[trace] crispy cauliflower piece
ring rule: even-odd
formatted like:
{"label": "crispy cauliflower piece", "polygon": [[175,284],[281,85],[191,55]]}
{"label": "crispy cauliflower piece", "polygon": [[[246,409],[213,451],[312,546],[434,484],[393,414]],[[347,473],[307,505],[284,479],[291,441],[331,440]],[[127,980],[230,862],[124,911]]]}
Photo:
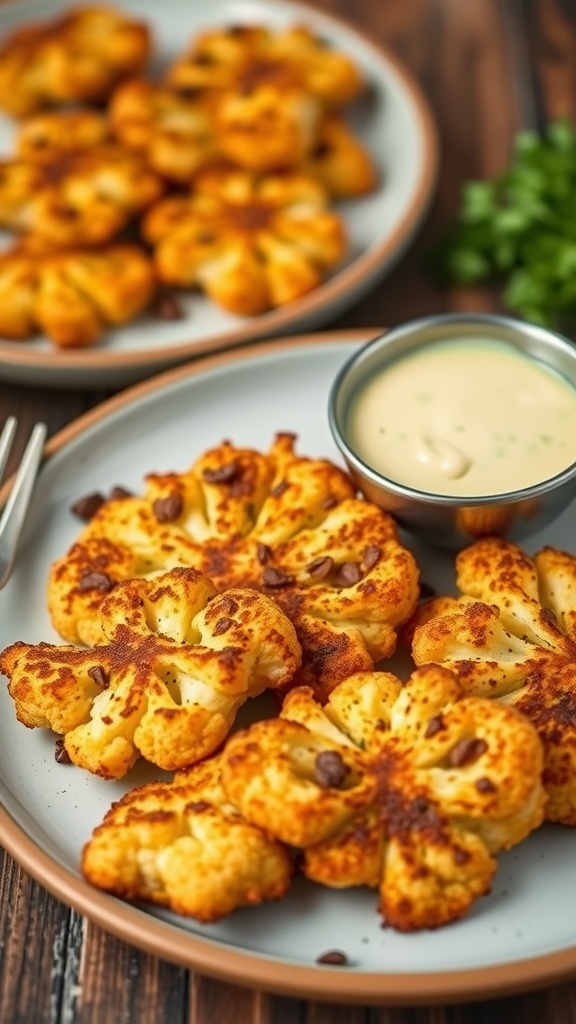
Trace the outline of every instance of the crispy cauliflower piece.
{"label": "crispy cauliflower piece", "polygon": [[303,161],[302,168],[305,172],[317,177],[327,189],[330,195],[337,199],[352,198],[370,193],[377,187],[379,176],[373,157],[366,147],[354,134],[340,115],[331,114],[323,119],[319,126],[315,143]]}
{"label": "crispy cauliflower piece", "polygon": [[280,841],[303,846],[303,873],[313,881],[335,888],[363,885],[379,888],[379,907],[385,923],[401,931],[435,928],[464,916],[478,897],[489,892],[497,864],[495,854],[521,841],[542,822],[545,794],[541,783],[542,749],[535,728],[518,710],[480,697],[469,697],[455,674],[433,664],[418,669],[404,686],[389,673],[360,673],[338,684],[323,707],[307,687],[294,688],[286,697],[280,719],[269,719],[229,737],[222,755],[222,782],[227,796],[247,820],[267,829]]}
{"label": "crispy cauliflower piece", "polygon": [[434,599],[417,612],[412,629],[412,652],[417,665],[434,660],[457,672],[468,693],[481,694],[515,707],[530,719],[538,731],[544,746],[544,783],[548,794],[547,819],[573,827],[576,823],[576,617],[573,606],[576,593],[576,557],[548,546],[530,557],[510,541],[494,537],[478,541],[457,555],[457,580],[461,597]]}
{"label": "crispy cauliflower piece", "polygon": [[143,249],[135,245],[111,245],[99,250],[74,250],[53,254],[46,251],[44,245],[26,240],[0,255],[0,336],[24,341],[42,331],[59,347],[83,347],[97,343],[108,327],[125,323],[133,319],[149,305],[156,289],[155,277],[151,261]]}
{"label": "crispy cauliflower piece", "polygon": [[197,89],[218,94],[253,84],[257,85],[259,81],[296,82],[306,91],[320,98],[328,108],[341,106],[357,98],[364,86],[360,71],[351,58],[341,52],[326,46],[325,42],[304,26],[293,26],[281,32],[275,32],[265,27],[254,24],[232,26],[228,29],[205,32],[194,39],[188,51],[169,68],[167,79],[178,89]]}
{"label": "crispy cauliflower piece", "polygon": [[220,153],[233,164],[252,172],[260,174],[297,169],[314,146],[321,117],[321,107],[316,98],[298,86],[288,82],[282,84],[260,81],[253,86],[233,91],[219,99],[215,106],[213,117],[215,139]]}
{"label": "crispy cauliflower piece", "polygon": [[178,568],[149,580],[133,579],[121,583],[105,598],[100,609],[101,626],[106,639],[98,648],[84,650],[69,646],[13,644],[0,655],[0,669],[9,679],[9,692],[15,703],[17,718],[29,727],[47,727],[63,735],[64,746],[73,763],[105,778],[122,778],[140,756],[168,771],[194,763],[215,751],[227,735],[242,703],[266,689],[285,685],[300,665],[301,652],[293,627],[273,601],[253,591],[236,588],[219,595],[211,582],[192,568]]}
{"label": "crispy cauliflower piece", "polygon": [[285,847],[262,830],[244,821],[227,799],[221,787],[219,761],[216,756],[170,783],[153,783],[133,790],[112,806],[83,849],[81,871],[90,883],[125,899],[150,901],[206,923],[213,922],[239,908],[281,898],[289,888],[292,876],[291,858]]}
{"label": "crispy cauliflower piece", "polygon": [[363,81],[358,69],[350,58],[328,47],[309,30],[299,26],[276,33],[256,24],[206,32],[195,39],[188,51],[173,64],[167,73],[167,83],[174,88],[195,96],[202,96],[212,110],[218,147],[227,158],[239,166],[259,172],[297,167],[312,149],[317,139],[317,130],[324,110],[342,105],[357,97],[363,89]]}
{"label": "crispy cauliflower piece", "polygon": [[27,162],[50,163],[68,154],[94,146],[98,146],[110,140],[110,130],[107,119],[104,114],[94,109],[87,109],[45,112],[26,119],[17,126],[16,149],[18,157]]}
{"label": "crispy cauliflower piece", "polygon": [[218,167],[205,170],[198,175],[191,194],[166,198],[150,209],[143,220],[143,235],[153,248],[158,277],[167,284],[201,289],[222,307],[241,315],[255,315],[296,300],[318,286],[328,271],[343,258],[347,246],[342,218],[329,208],[327,193],[318,180],[300,173],[259,177],[242,170]]}
{"label": "crispy cauliflower piece", "polygon": [[45,240],[52,246],[60,249],[78,246],[97,246],[110,241],[135,217],[160,198],[164,190],[164,183],[147,165],[140,155],[126,150],[111,141],[83,148],[56,151],[43,159],[8,158],[0,162],[0,226],[18,233],[29,232]]}
{"label": "crispy cauliflower piece", "polygon": [[246,24],[208,31],[195,37],[186,53],[178,58],[168,70],[167,79],[175,89],[201,91],[217,95],[263,81],[278,82],[281,87],[286,81],[295,82],[305,91],[317,97],[328,107],[341,106],[358,97],[364,86],[360,71],[348,55],[326,46],[325,42],[304,26],[294,26],[280,32],[275,32],[262,25]]}
{"label": "crispy cauliflower piece", "polygon": [[142,154],[150,166],[159,174],[177,182],[188,183],[200,169],[215,159],[217,151],[212,120],[208,112],[202,105],[163,85],[144,79],[133,79],[122,84],[112,97],[108,109],[108,116],[112,130],[121,144]]}
{"label": "crispy cauliflower piece", "polygon": [[98,610],[106,596],[120,581],[135,578],[153,578],[160,573],[179,566],[196,566],[201,562],[198,547],[181,531],[160,523],[145,499],[128,497],[109,500],[65,555],[52,565],[48,587],[48,607],[54,627],[63,638],[71,643],[102,644],[105,640]]}
{"label": "crispy cauliflower piece", "polygon": [[325,694],[341,679],[357,671],[368,670],[395,651],[397,629],[413,613],[419,596],[418,569],[413,555],[400,544],[393,519],[371,503],[358,499],[349,476],[329,461],[296,455],[293,434],[278,434],[267,454],[226,442],[204,453],[186,472],[148,475],[144,497],[127,497],[104,502],[69,551],[51,567],[47,601],[55,629],[69,642],[101,643],[96,609],[122,578],[151,576],[175,565],[191,565],[209,577],[221,591],[229,586],[250,587],[271,597],[293,622],[304,652],[300,677]]}
{"label": "crispy cauliflower piece", "polygon": [[[223,761],[223,776],[226,792],[246,819],[269,829],[286,843],[298,847],[307,847],[338,831],[355,813],[368,807],[376,798],[377,782],[361,752],[351,747],[342,755],[342,743],[324,735],[318,735],[296,722],[279,719],[268,719],[254,724],[245,735],[232,737]],[[318,759],[326,761],[333,755],[339,767],[342,762],[342,780],[337,786],[325,788],[319,786],[316,771]]]}
{"label": "crispy cauliflower piece", "polygon": [[149,27],[142,21],[133,18],[113,7],[92,5],[70,9],[57,18],[30,23],[5,35],[0,48],[0,108],[20,119],[45,108],[62,104],[99,101],[105,99],[119,81],[142,70],[151,53],[151,36]]}

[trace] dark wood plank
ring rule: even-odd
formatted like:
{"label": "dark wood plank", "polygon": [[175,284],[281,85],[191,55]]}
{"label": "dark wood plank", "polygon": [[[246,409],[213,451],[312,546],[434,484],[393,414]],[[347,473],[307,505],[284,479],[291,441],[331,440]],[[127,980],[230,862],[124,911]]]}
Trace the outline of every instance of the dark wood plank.
{"label": "dark wood plank", "polygon": [[186,1017],[186,1006],[188,979],[186,971],[143,953],[107,934],[90,922],[83,921],[75,915],[75,929],[71,929],[60,1015],[61,1022],[72,1021],[76,1024],[128,1024],[133,1021],[143,1024],[184,1024]]}
{"label": "dark wood plank", "polygon": [[306,1016],[306,1024],[368,1024],[368,1011],[364,1008],[360,1006],[338,1006],[333,1004],[316,1002],[312,1002],[308,1004]]}
{"label": "dark wood plank", "polygon": [[[216,1021],[220,1024],[237,1024],[241,1021],[247,1024],[267,1024],[275,1020],[272,1009],[273,997],[258,990],[253,990],[203,977],[195,974],[191,979],[189,1008],[187,1024],[211,1024]],[[290,1016],[285,1019],[287,1024],[296,1024],[297,1017]]]}
{"label": "dark wood plank", "polygon": [[0,849],[0,906],[8,911],[0,916],[0,1020],[5,1024],[50,1024],[59,1020],[60,988],[62,974],[67,955],[67,945],[70,911],[60,903],[52,898],[27,875]]}
{"label": "dark wood plank", "polygon": [[500,0],[469,0],[458,4],[445,0],[412,0],[392,4],[361,0],[352,9],[343,1],[317,0],[316,6],[336,11],[352,19],[357,26],[371,25],[373,39],[389,47],[406,64],[420,84],[438,123],[441,152],[441,168],[436,193],[428,216],[413,246],[393,271],[360,303],[337,321],[343,325],[393,325],[407,319],[452,309],[500,309],[499,299],[493,291],[438,291],[427,268],[427,254],[458,211],[462,183],[471,178],[493,175],[505,166],[510,150],[510,139],[520,122],[516,76],[512,72],[511,32],[518,28],[505,14]]}
{"label": "dark wood plank", "polygon": [[10,909],[0,917],[0,1021],[5,1024],[126,1024],[133,1020],[141,1024],[186,1024],[188,972],[142,953],[106,934],[52,897],[38,885],[0,848],[0,906]]}
{"label": "dark wood plank", "polygon": [[536,82],[540,119],[542,124],[549,119],[571,117],[573,121],[576,116],[576,61],[574,57],[576,50],[576,7],[571,0],[524,0],[524,10],[527,28],[530,59]]}

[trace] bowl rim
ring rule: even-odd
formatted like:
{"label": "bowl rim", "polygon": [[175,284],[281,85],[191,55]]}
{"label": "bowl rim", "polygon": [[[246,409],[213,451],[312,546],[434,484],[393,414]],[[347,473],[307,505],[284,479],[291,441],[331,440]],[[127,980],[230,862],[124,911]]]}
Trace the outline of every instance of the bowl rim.
{"label": "bowl rim", "polygon": [[[560,351],[574,361],[574,380],[565,379],[573,388],[576,395],[576,345],[563,335],[549,328],[503,314],[483,312],[447,312],[428,315],[400,323],[365,343],[345,361],[334,379],[328,398],[328,421],[333,438],[349,467],[377,486],[384,487],[390,494],[400,498],[447,509],[510,505],[538,498],[560,489],[572,481],[576,481],[576,458],[563,470],[553,476],[523,488],[481,495],[453,495],[419,489],[390,478],[365,462],[349,443],[341,423],[343,417],[339,415],[338,404],[342,390],[350,373],[367,358],[372,351],[379,349],[385,350],[404,338],[417,338],[418,334],[422,334],[422,344],[435,341],[424,336],[429,329],[462,325],[466,327],[491,328],[509,333],[509,337],[493,337],[523,351],[520,345],[515,346],[512,337],[529,339],[553,351]],[[400,354],[392,356],[390,363],[402,358]],[[420,347],[416,342],[409,352],[416,351]]]}

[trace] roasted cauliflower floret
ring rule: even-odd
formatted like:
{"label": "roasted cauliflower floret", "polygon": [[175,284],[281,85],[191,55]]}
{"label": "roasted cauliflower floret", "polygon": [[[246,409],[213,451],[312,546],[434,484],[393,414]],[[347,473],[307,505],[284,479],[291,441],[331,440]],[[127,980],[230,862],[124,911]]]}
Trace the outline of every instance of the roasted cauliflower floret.
{"label": "roasted cauliflower floret", "polygon": [[30,162],[51,163],[68,154],[107,142],[111,137],[108,121],[104,114],[94,109],[87,109],[46,112],[28,118],[18,125],[16,140],[17,155],[24,161]]}
{"label": "roasted cauliflower floret", "polygon": [[139,155],[125,150],[112,142],[96,146],[57,153],[45,160],[16,158],[0,161],[0,226],[15,232],[30,232],[44,239],[54,247],[93,246],[108,242],[135,217],[162,195],[164,186],[160,178],[150,169]]}
{"label": "roasted cauliflower floret", "polygon": [[178,568],[149,580],[129,580],[119,585],[102,601],[100,616],[105,642],[89,651],[68,646],[13,644],[0,655],[0,669],[9,679],[9,692],[15,703],[17,718],[29,727],[47,727],[63,735],[64,746],[73,763],[105,778],[122,778],[140,756],[168,771],[194,763],[215,751],[227,735],[243,702],[269,688],[281,687],[289,681],[300,664],[301,652],[293,627],[273,601],[251,590],[231,589],[219,595],[211,582],[192,568]]}
{"label": "roasted cauliflower floret", "polygon": [[178,182],[188,183],[199,170],[215,159],[217,152],[212,121],[209,112],[200,104],[162,85],[143,79],[133,79],[120,86],[110,101],[108,114],[112,130],[121,144],[142,154],[148,163],[158,174]]}
{"label": "roasted cauliflower floret", "polygon": [[126,77],[140,72],[151,54],[151,35],[147,25],[112,7],[104,6],[85,6],[71,9],[58,18],[28,24],[5,35],[0,50],[0,107],[15,117],[25,117],[45,108],[62,104],[100,101],[106,98],[119,81]]}
{"label": "roasted cauliflower floret", "polygon": [[173,64],[166,78],[172,87],[203,98],[211,107],[219,150],[230,160],[242,167],[261,172],[298,166],[314,146],[323,110],[340,106],[357,97],[363,88],[362,76],[350,58],[325,46],[313,33],[301,26],[275,33],[261,26],[254,25],[207,32],[194,40],[189,50]]}
{"label": "roasted cauliflower floret", "polygon": [[[247,733],[232,738],[223,761],[223,768],[226,790],[233,802],[247,819],[270,829],[286,843],[295,847],[308,847],[335,833],[350,821],[353,815],[369,807],[376,797],[377,781],[369,769],[369,763],[361,752],[352,747],[343,754],[340,739],[317,734],[294,721],[266,719],[251,726]],[[333,768],[338,773],[339,783],[322,788],[318,781],[319,765],[324,765],[328,776]]]}
{"label": "roasted cauliflower floret", "polygon": [[314,146],[321,115],[321,108],[316,98],[299,87],[287,82],[281,86],[260,80],[257,85],[232,91],[216,103],[213,115],[214,130],[218,148],[224,157],[236,165],[256,173],[265,173],[298,168]]}
{"label": "roasted cauliflower floret", "polygon": [[545,796],[541,782],[542,748],[533,724],[516,710],[479,697],[467,697],[455,673],[434,665],[419,668],[405,685],[389,673],[360,673],[339,684],[322,707],[308,688],[295,688],[286,696],[281,718],[262,721],[230,737],[222,753],[222,781],[226,794],[246,820],[265,828],[281,841],[303,847],[302,871],[313,881],[335,888],[363,885],[378,888],[383,922],[401,931],[435,928],[464,916],[478,897],[489,892],[497,864],[495,854],[523,840],[542,821]]}
{"label": "roasted cauliflower floret", "polygon": [[83,850],[82,871],[90,883],[129,899],[148,899],[208,922],[240,906],[281,897],[289,887],[292,869],[286,846],[302,852],[298,860],[306,877],[328,887],[367,885],[379,890],[379,908],[385,923],[403,932],[438,927],[462,917],[478,897],[488,892],[497,866],[495,854],[523,840],[542,820],[545,797],[541,782],[542,748],[533,725],[515,710],[483,698],[466,697],[457,676],[437,665],[417,670],[405,686],[389,673],[362,673],[338,685],[324,706],[304,686],[291,690],[279,718],[263,720],[228,738],[220,755],[177,773],[172,783],[145,785],[114,804]]}
{"label": "roasted cauliflower floret", "polygon": [[148,306],[155,291],[156,283],[152,263],[143,249],[134,245],[112,245],[100,250],[68,251],[50,255],[43,244],[27,240],[0,255],[0,336],[23,341],[43,331],[58,347],[84,347],[98,342],[108,327],[125,323],[133,319]]}
{"label": "roasted cauliflower floret", "polygon": [[281,898],[290,886],[292,874],[291,858],[286,848],[260,829],[244,821],[227,799],[221,787],[218,758],[213,758],[171,783],[154,783],[133,790],[113,805],[84,848],[82,856],[82,872],[89,882],[122,898],[150,901],[206,923],[213,922],[239,908]]}
{"label": "roasted cauliflower floret", "polygon": [[300,677],[325,694],[340,678],[369,668],[395,651],[397,630],[413,613],[419,596],[418,569],[413,555],[400,544],[393,519],[372,504],[357,498],[350,477],[329,461],[296,455],[293,434],[278,434],[267,455],[226,442],[204,453],[186,472],[148,475],[145,494],[103,502],[70,550],[51,566],[48,601],[54,627],[69,642],[100,643],[100,629],[95,612],[105,596],[122,579],[148,576],[175,565],[192,565],[213,580],[219,589],[235,586],[252,588],[271,596],[294,624],[305,655]]}
{"label": "roasted cauliflower floret", "polygon": [[359,97],[364,85],[361,73],[350,57],[337,50],[327,47],[325,42],[304,26],[294,26],[278,33],[261,25],[245,24],[205,32],[193,39],[187,52],[176,60],[168,71],[166,80],[178,90],[200,92],[216,96],[243,88],[256,87],[261,82],[277,83],[280,89],[286,82],[295,83],[306,92],[318,97],[326,108],[341,106]]}
{"label": "roasted cauliflower floret", "polygon": [[434,660],[457,672],[468,693],[484,695],[517,708],[535,724],[544,746],[544,783],[548,794],[547,819],[566,825],[576,826],[576,557],[547,546],[532,557],[508,540],[493,537],[480,540],[458,554],[456,562],[460,598],[439,597],[421,607],[413,623],[412,651],[417,664]]}
{"label": "roasted cauliflower floret", "polygon": [[244,171],[214,167],[199,174],[190,195],[167,198],[154,206],[143,219],[143,235],[154,249],[156,267],[160,280],[171,285],[200,288],[222,307],[241,315],[255,315],[296,300],[318,286],[326,275],[345,255],[346,243],[343,221],[336,213],[328,209],[326,192],[317,179],[301,174],[271,175],[261,178]]}
{"label": "roasted cauliflower floret", "polygon": [[302,170],[318,178],[328,190],[329,194],[337,199],[345,199],[368,194],[376,188],[379,176],[373,157],[365,146],[354,134],[340,115],[330,115],[324,119],[319,126],[315,143],[303,162]]}

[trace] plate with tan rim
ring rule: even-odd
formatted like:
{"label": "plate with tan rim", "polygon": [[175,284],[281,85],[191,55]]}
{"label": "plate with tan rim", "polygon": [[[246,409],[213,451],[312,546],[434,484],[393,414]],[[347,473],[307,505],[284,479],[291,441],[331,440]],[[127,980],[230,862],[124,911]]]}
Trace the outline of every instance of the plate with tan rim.
{"label": "plate with tan rim", "polygon": [[[550,984],[576,972],[576,931],[570,898],[576,854],[576,830],[546,825],[501,858],[491,895],[478,900],[464,921],[433,931],[404,935],[381,927],[376,895],[368,890],[332,891],[299,879],[282,901],[235,912],[217,924],[205,925],[144,905],[134,906],[91,888],[79,874],[80,849],[113,800],[154,775],[140,767],[120,782],[107,782],[54,759],[54,736],[45,730],[28,730],[17,722],[5,686],[0,687],[2,738],[0,749],[0,842],[46,889],[123,940],[167,960],[222,979],[295,996],[364,1004],[462,1001]],[[67,549],[80,527],[69,505],[81,495],[120,483],[138,492],[145,472],[185,469],[201,452],[225,438],[265,451],[277,430],[296,432],[299,452],[339,460],[327,423],[327,398],[332,379],[357,345],[368,341],[369,331],[349,331],[265,342],[206,357],[130,388],[74,422],[50,441],[14,575],[0,597],[0,649],[16,640],[57,642],[44,605],[49,564]],[[425,580],[439,590],[452,590],[454,583],[452,556],[407,542],[416,554]],[[546,532],[531,539],[531,551],[547,543],[574,550],[573,506]],[[336,946],[348,955],[347,966],[317,964],[317,956]],[[251,716],[260,713],[254,701]]]}
{"label": "plate with tan rim", "polygon": [[[212,0],[209,4],[170,0],[159,5],[152,0],[123,0],[122,7],[153,25],[159,68],[183,49],[184,42],[206,27],[254,22],[280,29],[299,23],[307,25],[334,46],[348,53],[364,71],[368,85],[366,96],[349,109],[349,124],[373,155],[380,177],[379,186],[368,196],[335,204],[344,219],[349,249],[344,260],[323,284],[302,298],[270,312],[250,318],[236,316],[221,309],[197,291],[178,296],[184,318],[169,322],[147,315],[120,329],[111,330],[94,348],[60,349],[41,336],[22,343],[0,339],[0,362],[3,379],[55,386],[124,386],[171,365],[255,339],[324,327],[366,295],[389,271],[410,244],[426,213],[436,180],[438,157],[437,133],[427,102],[415,81],[392,53],[378,46],[350,24],[292,0]],[[61,0],[10,0],[0,6],[0,36],[34,18],[47,19],[65,7]],[[0,115],[0,153],[12,153],[14,128],[10,120]]]}

